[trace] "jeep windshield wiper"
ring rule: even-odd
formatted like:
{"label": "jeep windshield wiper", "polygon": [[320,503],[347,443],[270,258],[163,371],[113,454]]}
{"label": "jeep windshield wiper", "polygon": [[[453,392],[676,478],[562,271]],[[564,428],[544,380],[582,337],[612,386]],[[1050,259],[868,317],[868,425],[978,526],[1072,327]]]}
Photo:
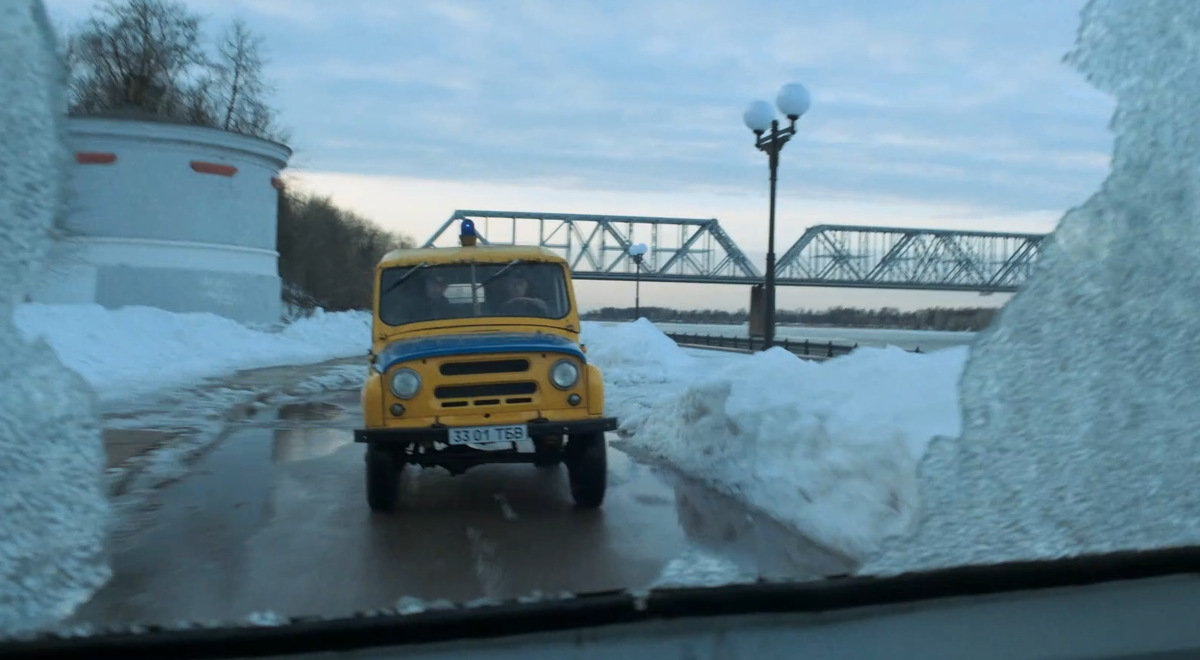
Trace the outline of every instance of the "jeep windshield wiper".
{"label": "jeep windshield wiper", "polygon": [[476,291],[494,281],[503,275],[508,270],[519,263],[519,260],[514,259],[514,260],[508,263],[502,268],[484,281],[475,285],[474,290]]}
{"label": "jeep windshield wiper", "polygon": [[389,285],[382,293],[385,294],[389,293],[410,278],[417,270],[425,268],[429,266],[429,264],[425,262],[421,262],[405,272],[394,282]]}

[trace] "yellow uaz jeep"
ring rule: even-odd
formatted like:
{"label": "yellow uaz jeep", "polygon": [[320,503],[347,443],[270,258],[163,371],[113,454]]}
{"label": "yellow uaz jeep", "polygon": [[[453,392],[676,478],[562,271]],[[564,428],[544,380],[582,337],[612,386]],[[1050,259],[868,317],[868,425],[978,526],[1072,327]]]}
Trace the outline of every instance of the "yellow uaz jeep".
{"label": "yellow uaz jeep", "polygon": [[602,504],[606,489],[607,465],[605,432],[616,429],[617,419],[604,416],[604,389],[600,371],[590,363],[579,339],[580,326],[569,269],[564,259],[541,247],[478,245],[473,223],[463,220],[459,248],[400,249],[387,254],[376,267],[370,375],[361,392],[364,428],[355,430],[355,441],[366,444],[366,488],[369,507],[377,511],[395,510],[404,466],[441,467],[454,474],[487,463],[528,463],[546,468],[566,464],[573,498],[580,508],[596,508]]}

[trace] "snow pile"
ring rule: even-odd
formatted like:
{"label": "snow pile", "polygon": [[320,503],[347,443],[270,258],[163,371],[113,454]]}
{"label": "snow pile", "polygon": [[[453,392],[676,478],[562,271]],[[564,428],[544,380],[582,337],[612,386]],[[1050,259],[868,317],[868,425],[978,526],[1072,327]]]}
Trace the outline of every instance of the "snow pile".
{"label": "snow pile", "polygon": [[956,385],[969,350],[965,347],[917,355],[897,348],[862,348],[847,356],[823,362],[806,361],[779,348],[721,363],[689,356],[649,323],[639,322],[613,327],[589,328],[589,356],[604,372],[610,413],[621,418],[621,431],[631,449],[668,461],[684,472],[764,511],[832,549],[859,558],[877,549],[882,539],[909,530],[917,510],[916,467],[932,437],[957,435],[961,431]]}
{"label": "snow pile", "polygon": [[19,634],[42,628],[67,617],[111,576],[102,548],[110,513],[103,488],[104,457],[94,395],[84,380],[65,369],[45,343],[23,340],[13,322],[13,303],[28,293],[49,247],[54,220],[62,214],[68,153],[63,143],[65,109],[60,88],[54,83],[61,78],[52,32],[41,1],[17,0],[0,4],[0,145],[0,453],[5,457],[0,463],[0,634]]}
{"label": "snow pile", "polygon": [[993,327],[978,338],[962,382],[965,431],[961,442],[936,442],[922,468],[921,489],[927,503],[919,531],[864,567],[865,573],[886,574],[955,565],[1024,560],[1200,543],[1200,492],[1195,486],[1200,444],[1200,390],[1195,386],[1200,363],[1194,340],[1200,328],[1200,148],[1200,127],[1194,117],[1200,98],[1200,4],[1191,0],[1091,1],[1084,10],[1076,48],[1069,58],[1093,85],[1116,96],[1114,168],[1098,193],[1065,215],[1052,243],[1044,248],[1035,276],[1007,306]]}
{"label": "snow pile", "polygon": [[654,410],[669,404],[676,390],[687,381],[681,375],[696,371],[701,362],[678,347],[673,341],[644,318],[631,323],[606,323],[582,322],[581,341],[587,348],[589,361],[599,367],[603,373],[607,409],[622,418],[642,414],[651,414]]}
{"label": "snow pile", "polygon": [[678,372],[687,370],[694,365],[694,359],[688,355],[673,341],[644,318],[631,323],[606,323],[586,322],[582,323],[581,342],[587,346],[589,360],[604,367],[605,382],[616,387],[668,383],[675,379]]}
{"label": "snow pile", "polygon": [[84,377],[100,394],[102,400],[120,398],[244,369],[290,364],[308,364],[366,353],[370,336],[370,315],[362,312],[318,313],[297,320],[277,332],[255,330],[227,318],[207,313],[176,313],[149,307],[128,307],[112,310],[96,305],[63,305],[25,304],[18,307],[15,322],[27,339],[43,338],[67,366]]}

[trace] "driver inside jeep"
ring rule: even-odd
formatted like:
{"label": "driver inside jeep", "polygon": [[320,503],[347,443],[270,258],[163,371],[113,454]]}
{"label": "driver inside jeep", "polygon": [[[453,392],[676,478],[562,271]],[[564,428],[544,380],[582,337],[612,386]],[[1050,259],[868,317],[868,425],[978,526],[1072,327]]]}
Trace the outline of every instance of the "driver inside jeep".
{"label": "driver inside jeep", "polygon": [[499,310],[501,314],[509,316],[534,316],[545,317],[549,315],[548,305],[542,300],[530,295],[530,283],[526,274],[522,271],[516,271],[501,279],[501,290],[505,296],[504,302],[500,305]]}

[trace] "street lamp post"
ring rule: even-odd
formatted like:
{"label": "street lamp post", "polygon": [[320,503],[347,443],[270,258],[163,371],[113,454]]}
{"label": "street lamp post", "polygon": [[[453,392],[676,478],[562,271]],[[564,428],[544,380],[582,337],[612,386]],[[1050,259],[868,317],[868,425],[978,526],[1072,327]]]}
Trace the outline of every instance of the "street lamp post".
{"label": "street lamp post", "polygon": [[764,288],[765,292],[764,351],[774,345],[776,300],[775,269],[775,216],[777,171],[780,153],[784,146],[795,134],[796,121],[808,111],[811,102],[808,91],[799,83],[790,83],[781,88],[776,99],[776,106],[790,121],[789,127],[781,129],[770,104],[765,101],[755,101],[748,106],[743,115],[744,123],[756,135],[755,148],[768,154],[770,178],[770,201],[768,247]]}
{"label": "street lamp post", "polygon": [[647,246],[643,243],[639,243],[628,247],[628,253],[635,263],[635,322],[640,318],[640,273],[644,256],[648,250]]}

